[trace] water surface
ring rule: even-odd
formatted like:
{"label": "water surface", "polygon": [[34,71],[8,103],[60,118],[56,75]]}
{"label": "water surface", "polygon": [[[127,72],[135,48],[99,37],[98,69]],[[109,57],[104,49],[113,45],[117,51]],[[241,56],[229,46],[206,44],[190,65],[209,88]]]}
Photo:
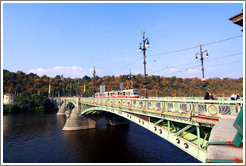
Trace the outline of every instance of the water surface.
{"label": "water surface", "polygon": [[66,120],[65,116],[57,116],[54,114],[5,114],[3,117],[3,162],[6,163],[198,163],[199,161],[180,149],[156,135],[141,127],[134,123],[132,123],[128,126],[120,126],[116,127],[108,126],[103,119],[98,121],[96,129],[92,129],[79,131],[61,131],[64,125]]}

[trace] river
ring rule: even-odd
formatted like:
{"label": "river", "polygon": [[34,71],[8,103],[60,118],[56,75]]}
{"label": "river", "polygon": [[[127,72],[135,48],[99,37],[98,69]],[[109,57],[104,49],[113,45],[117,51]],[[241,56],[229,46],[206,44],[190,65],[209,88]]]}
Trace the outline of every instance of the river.
{"label": "river", "polygon": [[26,113],[24,114],[3,114],[3,163],[201,163],[199,161],[180,149],[156,135],[141,127],[134,123],[131,123],[127,126],[119,126],[115,127],[107,125],[105,120],[98,120],[96,129],[92,129],[79,131],[61,131],[66,121],[66,116],[56,116],[56,114],[32,114]]}

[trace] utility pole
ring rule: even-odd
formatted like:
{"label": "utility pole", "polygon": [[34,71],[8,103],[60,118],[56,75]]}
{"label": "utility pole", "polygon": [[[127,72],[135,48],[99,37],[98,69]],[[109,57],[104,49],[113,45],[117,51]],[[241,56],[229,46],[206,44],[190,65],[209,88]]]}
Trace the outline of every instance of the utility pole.
{"label": "utility pole", "polygon": [[96,74],[95,67],[94,65],[93,75],[94,79],[94,94],[96,92],[95,89],[95,78]]}
{"label": "utility pole", "polygon": [[205,94],[206,88],[206,87],[208,84],[209,83],[205,81],[204,70],[203,59],[204,61],[203,54],[206,53],[206,58],[208,58],[208,51],[206,50],[202,51],[202,46],[200,43],[200,53],[196,53],[196,58],[195,58],[197,62],[198,60],[197,54],[198,55],[200,55],[201,64],[202,68],[202,79],[201,79],[203,83],[202,88]]}
{"label": "utility pole", "polygon": [[[145,88],[145,98],[147,98],[147,85],[148,83],[146,77],[147,76],[146,71],[146,59],[145,61],[146,56],[146,52],[147,48],[146,50],[145,45],[146,42],[146,47],[149,48],[149,41],[147,37],[145,40],[145,33],[146,32],[142,31],[143,35],[143,42],[140,43],[139,52],[141,53],[143,50],[144,63],[143,61],[144,67],[144,78],[145,82],[143,83]],[[143,48],[141,48],[141,45],[143,45]]]}
{"label": "utility pole", "polygon": [[49,86],[48,97],[51,97],[51,80],[49,80]]}
{"label": "utility pole", "polygon": [[84,80],[84,94],[86,90],[86,82]]}
{"label": "utility pole", "polygon": [[195,58],[197,62],[198,60],[197,54],[198,56],[200,54],[200,57],[202,69],[202,81],[205,81],[204,72],[204,67],[203,63],[204,57],[203,59],[203,54],[206,53],[206,58],[208,58],[208,51],[207,50],[203,51],[202,50],[202,46],[200,43],[200,52],[201,53],[196,53],[196,58]]}
{"label": "utility pole", "polygon": [[77,92],[77,96],[79,96],[79,83],[80,83],[78,78],[78,83]]}

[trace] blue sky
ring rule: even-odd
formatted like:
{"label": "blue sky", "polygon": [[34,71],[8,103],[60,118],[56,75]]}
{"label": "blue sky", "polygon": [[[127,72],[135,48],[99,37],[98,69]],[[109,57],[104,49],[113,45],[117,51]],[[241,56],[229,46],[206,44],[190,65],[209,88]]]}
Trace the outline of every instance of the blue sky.
{"label": "blue sky", "polygon": [[138,51],[142,36],[141,30],[144,30],[150,42],[150,46],[146,53],[147,59],[147,74],[152,75],[159,75],[169,77],[173,76],[185,78],[202,77],[201,66],[201,61],[195,62],[195,54],[200,51],[199,45],[201,42],[203,50],[208,50],[209,54],[209,58],[204,60],[205,70],[205,78],[224,77],[236,78],[243,77],[243,32],[241,32],[242,27],[234,24],[229,18],[240,13],[243,8],[243,3],[3,3],[3,68],[13,72],[20,70],[26,73],[34,72],[41,76],[45,74],[50,76],[63,75],[66,77],[82,77],[85,75],[92,76],[92,67],[96,66],[97,76],[129,74],[130,70],[132,74],[143,74],[143,54]]}

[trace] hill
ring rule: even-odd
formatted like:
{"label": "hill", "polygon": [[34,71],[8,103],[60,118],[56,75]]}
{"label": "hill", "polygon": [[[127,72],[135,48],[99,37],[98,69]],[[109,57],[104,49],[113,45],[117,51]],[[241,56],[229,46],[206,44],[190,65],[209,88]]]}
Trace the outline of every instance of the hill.
{"label": "hill", "polygon": [[[92,96],[96,90],[97,93],[100,89],[100,85],[104,84],[106,91],[117,90],[119,89],[119,85],[121,82],[124,83],[124,89],[130,89],[134,88],[139,90],[141,96],[144,96],[144,85],[142,84],[144,81],[143,75],[134,75],[108,76],[100,77],[96,76],[95,79],[85,75],[83,78],[63,78],[62,76],[58,75],[52,78],[45,75],[40,77],[34,73],[26,74],[23,71],[11,72],[7,70],[3,70],[3,93],[11,92],[17,94],[24,92],[30,95],[33,94],[37,94],[48,95],[49,81],[51,81],[52,88],[51,89],[51,94],[54,96],[73,96],[75,95]],[[203,87],[203,82],[198,78],[185,78],[167,77],[151,75],[147,77],[148,85],[148,97],[160,97],[169,96],[192,97],[190,96],[199,97],[204,96],[204,91],[210,91],[217,95],[215,96],[229,97],[233,93],[238,93],[243,97],[243,78],[236,79],[228,78],[211,78],[206,80],[208,84],[206,87]],[[85,85],[85,91],[83,90]]]}

